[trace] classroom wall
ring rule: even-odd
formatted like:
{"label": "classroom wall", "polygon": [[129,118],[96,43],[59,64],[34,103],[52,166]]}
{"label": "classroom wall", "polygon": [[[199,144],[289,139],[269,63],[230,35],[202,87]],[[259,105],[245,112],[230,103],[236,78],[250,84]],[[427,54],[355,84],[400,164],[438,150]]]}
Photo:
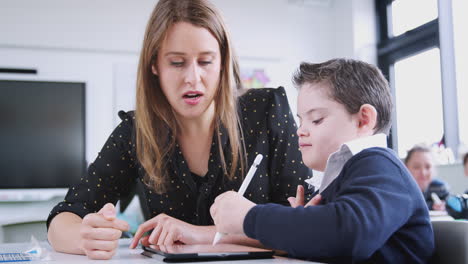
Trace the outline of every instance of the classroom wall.
{"label": "classroom wall", "polygon": [[462,163],[457,163],[451,164],[437,166],[437,178],[442,180],[449,184],[451,194],[461,194],[468,190],[468,177],[464,176],[463,167]]}
{"label": "classroom wall", "polygon": [[[131,1],[127,0],[74,1],[54,0],[1,0],[0,5],[0,67],[37,68],[39,75],[29,76],[0,74],[1,79],[27,79],[57,81],[76,81],[85,82],[87,86],[87,138],[86,155],[88,162],[92,161],[119,120],[116,114],[119,109],[130,110],[134,104],[134,85],[137,61],[146,22],[156,1],[152,0]],[[363,59],[375,64],[375,28],[373,0],[239,0],[235,1],[212,0],[224,15],[232,35],[241,66],[245,68],[263,67],[271,78],[270,86],[285,85],[293,112],[296,108],[295,98],[297,94],[291,83],[291,74],[302,60],[318,62],[335,57],[349,57]]]}

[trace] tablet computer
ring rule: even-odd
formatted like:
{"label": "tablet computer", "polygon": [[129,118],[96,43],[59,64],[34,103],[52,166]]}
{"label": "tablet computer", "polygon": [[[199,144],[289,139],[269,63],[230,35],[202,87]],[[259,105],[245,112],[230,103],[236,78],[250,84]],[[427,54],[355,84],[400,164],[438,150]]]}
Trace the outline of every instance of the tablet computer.
{"label": "tablet computer", "polygon": [[163,261],[168,262],[188,262],[199,261],[222,260],[256,259],[267,258],[272,258],[274,253],[273,250],[264,249],[246,246],[231,244],[219,244],[215,245],[205,244],[199,245],[187,245],[157,246],[158,245],[143,246],[144,251],[142,254],[151,258],[155,254],[163,256]]}

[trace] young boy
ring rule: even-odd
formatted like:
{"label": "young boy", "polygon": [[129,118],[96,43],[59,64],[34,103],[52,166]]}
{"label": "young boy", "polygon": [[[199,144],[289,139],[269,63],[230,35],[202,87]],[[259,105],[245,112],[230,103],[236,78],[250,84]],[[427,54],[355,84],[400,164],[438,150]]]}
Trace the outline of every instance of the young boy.
{"label": "young boy", "polygon": [[433,253],[434,247],[433,233],[426,204],[417,185],[403,164],[391,149],[386,148],[386,135],[391,124],[392,100],[387,82],[379,70],[375,67],[366,63],[347,59],[337,59],[318,64],[302,63],[293,79],[299,90],[298,103],[298,115],[300,123],[297,133],[304,163],[314,170],[324,171],[318,195],[304,207],[301,193],[304,189],[298,188],[298,197],[289,199],[293,207],[271,204],[256,205],[234,192],[226,192],[217,197],[210,211],[219,232],[232,234],[243,233],[268,247],[283,250],[296,257],[325,261],[353,263],[364,261],[374,263],[426,263]]}

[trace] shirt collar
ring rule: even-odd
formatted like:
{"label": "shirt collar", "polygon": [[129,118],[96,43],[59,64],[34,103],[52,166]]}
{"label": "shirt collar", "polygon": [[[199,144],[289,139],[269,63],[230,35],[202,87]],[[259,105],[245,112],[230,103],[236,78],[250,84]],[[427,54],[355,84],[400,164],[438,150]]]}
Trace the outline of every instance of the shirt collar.
{"label": "shirt collar", "polygon": [[387,135],[379,133],[381,134],[377,134],[370,136],[360,138],[347,142],[342,145],[341,149],[345,146],[346,146],[353,156],[365,149],[373,147],[378,147],[387,148],[387,143],[386,136]]}
{"label": "shirt collar", "polygon": [[346,162],[355,155],[365,149],[373,147],[378,147],[387,148],[386,134],[375,134],[375,135],[359,138],[342,144],[338,151],[335,152],[330,155],[327,161],[326,170],[322,173],[315,174],[312,178],[305,180],[309,185],[313,185],[315,189],[319,188],[320,192],[321,192],[333,182],[337,178]]}

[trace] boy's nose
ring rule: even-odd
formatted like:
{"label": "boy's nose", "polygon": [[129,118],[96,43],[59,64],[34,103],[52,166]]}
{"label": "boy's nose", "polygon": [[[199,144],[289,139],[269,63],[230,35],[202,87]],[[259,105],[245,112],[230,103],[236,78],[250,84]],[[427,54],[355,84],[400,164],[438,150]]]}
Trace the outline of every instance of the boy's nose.
{"label": "boy's nose", "polygon": [[308,136],[309,134],[306,129],[305,129],[301,126],[299,126],[296,132],[298,136],[299,137]]}

